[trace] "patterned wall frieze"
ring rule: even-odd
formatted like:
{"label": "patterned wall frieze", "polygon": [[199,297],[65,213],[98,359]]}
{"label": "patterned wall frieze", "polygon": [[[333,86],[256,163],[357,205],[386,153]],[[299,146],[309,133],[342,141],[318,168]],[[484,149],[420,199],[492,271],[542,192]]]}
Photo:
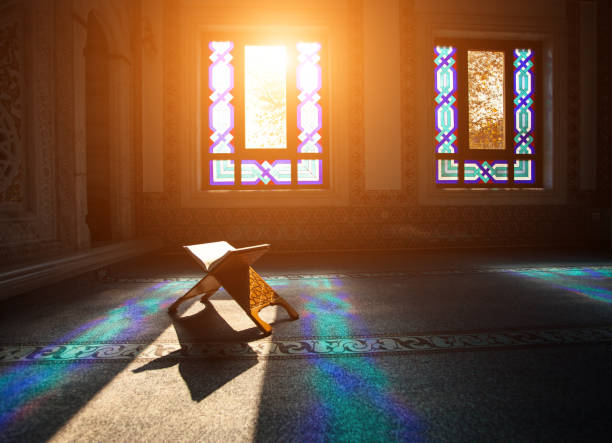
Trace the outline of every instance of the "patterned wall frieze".
{"label": "patterned wall frieze", "polygon": [[238,246],[270,241],[276,250],[388,249],[443,247],[465,247],[572,244],[596,244],[602,239],[601,223],[589,222],[589,208],[560,206],[538,207],[529,206],[475,207],[423,207],[364,206],[347,208],[277,208],[202,210],[168,208],[159,210],[148,208],[144,215],[150,220],[143,228],[144,233],[163,236],[169,244],[184,244],[226,240]]}

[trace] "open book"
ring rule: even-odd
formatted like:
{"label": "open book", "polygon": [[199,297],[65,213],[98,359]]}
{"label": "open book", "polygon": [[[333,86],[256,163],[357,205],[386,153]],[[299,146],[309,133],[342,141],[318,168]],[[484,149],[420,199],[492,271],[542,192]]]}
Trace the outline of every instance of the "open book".
{"label": "open book", "polygon": [[184,247],[203,267],[208,273],[232,254],[240,254],[254,252],[259,250],[264,251],[270,248],[270,244],[264,244],[242,248],[235,248],[225,241],[218,242],[215,242],[184,246]]}

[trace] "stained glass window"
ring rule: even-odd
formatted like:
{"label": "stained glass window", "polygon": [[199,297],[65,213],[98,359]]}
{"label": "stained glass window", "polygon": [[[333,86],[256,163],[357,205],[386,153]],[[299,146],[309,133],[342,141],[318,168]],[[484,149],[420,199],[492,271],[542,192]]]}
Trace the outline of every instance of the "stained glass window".
{"label": "stained glass window", "polygon": [[209,46],[212,52],[210,57],[211,63],[209,69],[209,86],[212,92],[210,96],[211,103],[209,107],[209,127],[213,132],[209,139],[213,142],[210,146],[210,152],[215,153],[226,153],[235,152],[231,143],[233,138],[231,132],[234,127],[234,109],[231,103],[233,97],[231,94],[233,87],[234,79],[234,75],[231,52],[233,48],[232,42],[210,42]]}
{"label": "stained glass window", "polygon": [[536,42],[490,42],[457,40],[440,42],[434,48],[435,130],[435,158],[436,182],[439,187],[512,187],[539,186],[541,182],[541,151],[536,148],[537,96],[538,92],[536,71],[540,45]]}
{"label": "stained glass window", "polygon": [[327,165],[329,156],[325,144],[326,132],[321,92],[323,88],[322,43],[315,41],[284,41],[280,44],[260,44],[243,35],[233,40],[208,40],[209,60],[207,75],[208,103],[207,122],[209,130],[208,149],[202,149],[205,168],[209,169],[209,177],[203,185],[205,189],[301,188],[308,187],[327,187]]}
{"label": "stained glass window", "polygon": [[457,118],[457,109],[455,105],[456,99],[455,95],[457,88],[457,80],[454,56],[456,49],[452,47],[443,47],[439,46],[434,49],[437,56],[435,60],[436,65],[435,74],[435,87],[438,94],[436,98],[437,103],[435,116],[436,120],[436,127],[438,131],[436,138],[438,142],[437,149],[437,153],[456,153],[456,148],[455,144],[458,119]]}
{"label": "stained glass window", "polygon": [[[533,50],[529,49],[514,49],[514,69],[514,123],[515,135],[514,139],[515,145],[515,154],[522,156],[529,156],[534,154],[534,127],[535,121],[533,96],[534,94]],[[536,180],[534,174],[534,160],[527,158],[516,158],[514,169],[515,175],[515,181],[525,183],[534,183]]]}

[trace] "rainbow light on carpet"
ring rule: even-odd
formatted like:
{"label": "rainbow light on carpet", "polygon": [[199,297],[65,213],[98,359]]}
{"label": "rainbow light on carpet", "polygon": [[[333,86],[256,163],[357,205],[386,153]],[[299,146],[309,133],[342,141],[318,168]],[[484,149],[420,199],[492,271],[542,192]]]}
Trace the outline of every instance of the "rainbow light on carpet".
{"label": "rainbow light on carpet", "polygon": [[[79,361],[64,363],[37,364],[35,356],[33,360],[2,368],[0,375],[0,396],[3,406],[0,412],[0,434],[16,424],[35,414],[44,405],[53,400],[57,390],[71,377],[84,377],[93,363],[86,361]],[[134,333],[143,329],[149,321],[172,303],[178,294],[186,289],[193,282],[161,282],[144,291],[146,298],[128,300],[118,307],[109,311],[105,315],[87,322],[58,339],[52,345],[42,346],[36,351],[36,355],[45,355],[69,344],[96,341],[101,342],[123,340],[133,337]]]}
{"label": "rainbow light on carpet", "polygon": [[[386,371],[379,367],[375,358],[369,357],[358,358],[310,358],[311,368],[304,376],[316,399],[304,413],[318,418],[318,422],[324,427],[325,439],[332,441],[354,441],[356,437],[365,441],[423,441],[423,425],[416,415],[403,400],[395,395],[396,389],[392,384]],[[305,312],[301,317],[305,335],[314,336],[331,336],[350,337],[353,333],[356,326],[363,333],[363,323],[352,304],[350,295],[338,289],[342,286],[342,280],[326,278],[301,282],[311,289],[303,295]],[[304,429],[304,436],[313,430]]]}
{"label": "rainbow light on carpet", "polygon": [[600,285],[605,282],[609,284],[612,276],[612,270],[608,269],[592,269],[588,267],[576,267],[574,268],[543,268],[515,271],[514,274],[540,280],[547,283],[556,288],[562,289],[600,301],[608,302],[612,302],[612,289]]}

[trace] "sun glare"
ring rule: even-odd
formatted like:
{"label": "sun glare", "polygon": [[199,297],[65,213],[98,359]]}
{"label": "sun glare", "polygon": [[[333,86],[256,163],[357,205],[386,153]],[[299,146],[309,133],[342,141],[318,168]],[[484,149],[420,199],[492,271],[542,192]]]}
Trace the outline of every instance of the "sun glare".
{"label": "sun glare", "polygon": [[245,127],[246,149],[285,149],[287,145],[286,81],[287,73],[287,52],[285,46],[256,46],[246,45],[245,50]]}

